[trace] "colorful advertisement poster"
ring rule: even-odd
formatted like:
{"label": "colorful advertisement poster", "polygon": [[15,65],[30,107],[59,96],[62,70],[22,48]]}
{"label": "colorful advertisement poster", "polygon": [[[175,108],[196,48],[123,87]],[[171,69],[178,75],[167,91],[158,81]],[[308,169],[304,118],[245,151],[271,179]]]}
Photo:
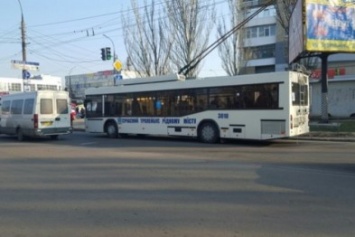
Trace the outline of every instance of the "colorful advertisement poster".
{"label": "colorful advertisement poster", "polygon": [[351,0],[306,0],[306,51],[327,52],[355,52],[355,3]]}

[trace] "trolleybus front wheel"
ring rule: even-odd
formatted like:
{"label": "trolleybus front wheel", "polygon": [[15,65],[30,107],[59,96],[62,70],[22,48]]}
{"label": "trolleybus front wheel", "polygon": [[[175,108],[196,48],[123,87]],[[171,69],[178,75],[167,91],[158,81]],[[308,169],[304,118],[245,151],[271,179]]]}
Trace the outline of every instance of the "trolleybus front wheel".
{"label": "trolleybus front wheel", "polygon": [[117,125],[113,122],[109,122],[106,126],[106,132],[108,137],[111,138],[117,138],[118,136],[118,130]]}

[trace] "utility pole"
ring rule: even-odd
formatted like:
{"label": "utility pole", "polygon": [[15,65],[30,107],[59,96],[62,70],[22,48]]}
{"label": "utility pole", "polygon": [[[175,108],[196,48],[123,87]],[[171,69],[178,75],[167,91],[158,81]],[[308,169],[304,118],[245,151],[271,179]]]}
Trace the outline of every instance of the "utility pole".
{"label": "utility pole", "polygon": [[67,88],[69,93],[70,98],[73,99],[74,97],[74,95],[72,85],[72,72],[74,68],[75,70],[76,66],[73,66],[69,71],[68,75],[69,75],[68,79],[69,79]]}
{"label": "utility pole", "polygon": [[[20,4],[21,16],[21,36],[22,54],[22,59],[24,65],[26,61],[26,45],[25,28],[25,24],[23,12],[22,5],[20,0],[18,0],[19,6]],[[26,78],[26,71],[23,67],[22,72],[22,76],[24,87],[24,88],[28,89],[28,78]]]}
{"label": "utility pole", "polygon": [[328,58],[329,54],[327,53],[322,53],[320,54],[321,62],[321,90],[322,94],[321,99],[321,122],[323,123],[327,123],[329,122],[328,107],[328,72],[327,74],[328,68]]}

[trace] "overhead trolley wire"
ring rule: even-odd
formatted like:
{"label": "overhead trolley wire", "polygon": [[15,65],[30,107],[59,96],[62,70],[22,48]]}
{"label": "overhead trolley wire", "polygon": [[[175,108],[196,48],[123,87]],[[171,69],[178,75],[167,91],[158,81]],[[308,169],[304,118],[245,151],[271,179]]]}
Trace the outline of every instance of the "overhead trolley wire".
{"label": "overhead trolley wire", "polygon": [[219,38],[204,50],[186,65],[180,69],[178,73],[180,74],[184,74],[185,76],[192,70],[210,53],[228,38],[241,28],[257,15],[275,2],[275,0],[270,0],[265,3],[256,11],[247,17],[241,22]]}

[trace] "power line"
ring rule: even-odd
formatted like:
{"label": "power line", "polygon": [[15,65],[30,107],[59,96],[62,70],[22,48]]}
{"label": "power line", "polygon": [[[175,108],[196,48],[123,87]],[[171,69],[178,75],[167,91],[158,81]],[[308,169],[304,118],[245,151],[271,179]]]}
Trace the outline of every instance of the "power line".
{"label": "power line", "polygon": [[[44,58],[46,58],[52,61],[64,62],[75,63],[84,63],[97,62],[101,60],[81,60],[77,58],[63,54],[63,51],[59,51],[54,49],[55,48],[64,45],[66,46],[72,43],[77,42],[88,40],[98,40],[96,36],[101,35],[105,33],[110,33],[122,30],[122,26],[117,27],[117,21],[119,21],[118,17],[103,22],[95,25],[91,27],[87,27],[79,32],[84,34],[87,29],[95,28],[95,35],[75,37],[64,40],[57,37],[51,37],[54,36],[58,36],[59,34],[46,35],[42,34],[41,39],[49,42],[50,43],[38,41],[38,39],[33,37],[29,37],[33,44],[28,45],[33,49],[30,52]],[[99,15],[77,19],[64,21],[55,23],[50,23],[39,25],[26,27],[30,36],[34,31],[33,27],[47,26],[57,24],[72,23],[70,22],[80,21],[97,18],[110,15],[119,14],[123,12],[129,12],[133,11],[133,7],[131,10],[122,11],[114,13],[108,13],[104,15]],[[44,56],[44,54],[39,52],[47,49],[51,51],[56,57],[49,57],[47,52]],[[68,35],[72,35],[80,31],[71,32],[63,33],[62,32],[63,36]],[[212,5],[211,0],[206,0],[204,6]],[[136,10],[140,10],[151,5],[146,5],[144,6],[135,8]],[[166,19],[166,17],[156,17],[155,21],[162,20]],[[226,2],[225,0],[216,3],[217,5]],[[131,23],[128,27],[137,25],[135,23]],[[88,52],[88,48],[83,50]],[[163,4],[160,0],[159,5]],[[122,37],[122,33],[118,35]],[[68,51],[73,52],[73,49]],[[129,19],[135,18],[133,16]],[[36,48],[32,46],[38,46]],[[78,48],[75,45],[74,48]]]}
{"label": "power line", "polygon": [[179,74],[182,73],[186,75],[192,70],[210,53],[224,41],[242,27],[246,24],[253,18],[273,3],[276,0],[270,0],[265,3],[257,10],[244,19],[244,20],[223,35],[209,46],[205,49],[186,65],[182,68],[179,70]]}
{"label": "power line", "polygon": [[[105,34],[106,33],[110,33],[116,31],[122,30],[124,28],[122,27],[116,27],[116,28],[104,30],[103,31],[103,28],[98,29],[101,31],[97,31],[91,35],[88,35],[70,39],[68,40],[62,41],[58,41],[58,42],[51,45],[49,45],[45,48],[58,46],[62,44],[66,44],[71,43],[77,41],[87,40],[86,37],[89,36],[94,36],[94,34],[99,35]],[[73,32],[68,32],[66,33],[61,33],[48,35],[45,37],[57,36],[61,34],[66,35],[66,34],[71,35],[73,34]],[[75,34],[76,33],[83,33],[89,29],[91,28],[87,28],[86,30],[77,31],[77,32],[74,31]],[[158,17],[160,18],[156,18],[155,21],[164,19],[167,17]],[[132,25],[128,25],[125,27],[132,27],[136,25],[135,23],[130,24]],[[224,1],[220,1],[216,3],[217,5],[225,2],[225,0]],[[203,5],[206,6],[210,6],[211,4],[207,5]],[[143,7],[145,7],[150,5],[146,5]],[[87,19],[91,17],[89,17],[84,18]],[[111,25],[109,26],[105,26],[107,27],[111,27]],[[140,7],[138,8],[144,8],[142,7]],[[111,23],[113,22],[111,21],[110,21]],[[122,34],[119,35],[122,36]],[[97,25],[98,26],[101,24]]]}
{"label": "power line", "polygon": [[[136,10],[144,9],[146,7],[151,6],[151,4],[148,4],[143,6],[120,11],[119,12],[103,14],[99,15],[82,18],[78,19],[70,20],[59,22],[49,23],[40,25],[32,26],[28,26],[27,29],[30,29],[31,27],[44,26],[59,24],[69,23],[77,21],[85,20],[90,19],[101,17],[109,15],[116,15],[122,16],[124,12],[133,12]],[[110,25],[118,26],[115,22],[119,23],[121,21],[117,18],[113,18],[113,19],[105,21],[105,22],[92,26],[86,27],[81,29],[73,30],[68,32],[68,31],[60,33],[52,34],[53,36],[64,35],[68,34],[69,35],[75,33],[82,32],[86,32],[86,31],[98,28],[111,27],[109,26],[105,26],[106,23],[110,23]],[[210,6],[214,4],[218,5],[219,4],[226,2],[226,0],[222,0],[216,3],[209,3],[209,5],[205,5],[201,6],[203,7]],[[135,18],[133,15],[131,19],[129,17],[128,20],[133,22]],[[209,2],[214,1],[212,0],[205,0],[206,4]],[[123,28],[121,27],[117,28],[114,29],[118,30],[120,30]],[[164,2],[159,2],[161,3],[155,5],[162,5],[163,3]],[[134,25],[136,24],[132,24],[132,26]],[[109,32],[111,31],[107,31],[105,32]],[[169,16],[165,17],[166,18]]]}
{"label": "power line", "polygon": [[64,21],[56,22],[49,23],[36,25],[28,26],[30,28],[40,27],[47,26],[62,24],[75,22],[76,21],[81,21],[85,20],[92,19],[104,16],[107,17],[105,16],[117,14],[117,12],[112,12],[114,13],[108,13],[100,15],[88,17],[86,17],[78,19],[68,20]]}
{"label": "power line", "polygon": [[[106,17],[110,15],[122,15],[122,13],[127,12],[132,12],[136,10],[142,9],[148,6],[151,6],[151,4],[148,4],[140,7],[123,10],[116,12],[107,13],[98,15],[91,16],[75,19],[63,21],[49,23],[30,26],[27,27],[41,27],[45,26],[61,24],[70,23],[77,21],[81,21],[91,19],[102,17]],[[156,5],[164,4],[161,2],[157,4]]]}

